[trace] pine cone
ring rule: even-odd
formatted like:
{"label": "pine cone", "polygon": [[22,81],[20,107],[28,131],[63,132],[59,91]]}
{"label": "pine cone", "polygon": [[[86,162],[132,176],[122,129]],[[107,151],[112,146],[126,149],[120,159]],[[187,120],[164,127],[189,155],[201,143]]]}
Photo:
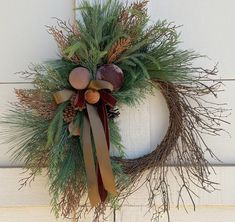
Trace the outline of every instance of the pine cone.
{"label": "pine cone", "polygon": [[72,107],[74,108],[74,102],[76,98],[76,94],[75,94],[71,97],[70,102]]}
{"label": "pine cone", "polygon": [[119,110],[117,109],[119,108],[114,108],[108,107],[107,110],[108,118],[113,119],[117,118],[120,114]]}
{"label": "pine cone", "polygon": [[63,113],[63,118],[66,123],[68,123],[72,122],[75,117],[77,113],[77,111],[70,105],[66,107]]}

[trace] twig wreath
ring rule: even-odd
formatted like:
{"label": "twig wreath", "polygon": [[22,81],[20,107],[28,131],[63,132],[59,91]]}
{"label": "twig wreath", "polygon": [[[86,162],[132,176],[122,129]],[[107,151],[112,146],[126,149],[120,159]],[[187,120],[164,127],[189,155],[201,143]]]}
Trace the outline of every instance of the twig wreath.
{"label": "twig wreath", "polygon": [[[169,166],[174,166],[179,186],[179,203],[182,199],[182,192],[186,191],[193,203],[194,192],[190,187],[191,183],[207,191],[214,190],[214,184],[209,178],[211,167],[209,163],[205,158],[205,152],[216,158],[203,139],[202,134],[218,135],[222,129],[220,125],[224,122],[225,111],[218,104],[205,102],[204,96],[210,94],[215,96],[220,86],[219,82],[213,81],[203,82],[217,73],[216,68],[210,70],[192,66],[195,60],[202,57],[193,51],[179,49],[179,35],[175,25],[166,21],[160,21],[151,25],[147,10],[147,0],[136,2],[128,5],[116,0],[98,1],[94,3],[84,0],[79,8],[81,19],[72,25],[57,19],[58,26],[48,27],[49,33],[53,35],[60,49],[61,59],[32,66],[30,70],[22,73],[23,77],[33,82],[34,89],[22,89],[14,90],[19,101],[14,104],[2,121],[8,127],[3,134],[8,136],[7,142],[12,144],[15,159],[24,161],[26,169],[30,171],[29,176],[21,181],[22,187],[34,180],[35,176],[46,170],[49,180],[52,207],[57,216],[61,215],[65,218],[80,218],[94,208],[94,221],[98,221],[101,216],[105,216],[105,208],[119,209],[127,198],[141,186],[146,185],[149,191],[149,208],[154,210],[152,220],[156,221],[164,212],[169,216],[169,195],[170,185],[167,179]],[[152,92],[156,88],[161,91],[167,103],[170,115],[169,122],[169,127],[164,139],[153,152],[136,159],[125,159],[125,150],[121,142],[121,138],[116,120],[119,115],[119,104],[133,106],[143,101],[146,95]],[[109,153],[110,143],[117,150],[118,156],[110,157]]]}

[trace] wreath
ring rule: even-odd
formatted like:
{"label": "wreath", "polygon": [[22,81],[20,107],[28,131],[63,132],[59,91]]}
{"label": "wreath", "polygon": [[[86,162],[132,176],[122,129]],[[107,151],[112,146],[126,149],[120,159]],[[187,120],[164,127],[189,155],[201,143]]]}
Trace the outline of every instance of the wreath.
{"label": "wreath", "polygon": [[[179,187],[179,204],[182,199],[182,192],[186,191],[192,201],[195,194],[190,185],[195,185],[207,191],[214,190],[214,184],[209,178],[211,170],[209,162],[205,158],[205,152],[216,158],[204,140],[202,134],[218,135],[222,129],[220,125],[224,122],[225,111],[218,104],[206,102],[205,95],[211,94],[215,96],[221,84],[216,81],[208,81],[217,72],[216,67],[211,70],[193,66],[196,59],[204,58],[193,51],[179,49],[179,36],[176,24],[162,21],[152,24],[147,12],[147,0],[127,4],[116,0],[98,1],[94,3],[84,0],[78,9],[81,19],[72,24],[57,19],[57,25],[48,27],[48,31],[55,39],[60,49],[61,59],[30,66],[29,71],[21,72],[22,76],[33,83],[34,89],[15,89],[18,101],[12,105],[8,113],[0,121],[7,126],[4,135],[8,138],[6,142],[11,143],[14,150],[14,159],[23,160],[29,175],[20,182],[24,186],[34,180],[35,176],[45,171],[49,178],[52,209],[57,216],[77,219],[94,209],[94,221],[99,220],[100,216],[105,216],[105,208],[119,209],[130,195],[145,184],[149,191],[149,209],[154,209],[152,220],[156,221],[163,213],[169,214],[169,195],[170,185],[167,179],[170,167],[174,167]],[[120,104],[125,104],[132,107],[144,100],[146,95],[152,93],[155,89],[160,90],[166,101],[169,109],[169,128],[163,140],[150,154],[134,159],[126,159],[117,122]],[[109,157],[110,143],[118,155]]]}

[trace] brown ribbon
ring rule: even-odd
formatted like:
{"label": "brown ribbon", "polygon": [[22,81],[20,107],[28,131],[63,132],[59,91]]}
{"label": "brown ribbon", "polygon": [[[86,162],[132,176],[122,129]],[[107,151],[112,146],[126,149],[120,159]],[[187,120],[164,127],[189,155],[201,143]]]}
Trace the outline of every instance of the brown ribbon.
{"label": "brown ribbon", "polygon": [[[96,170],[94,158],[93,154],[92,143],[91,130],[94,140],[95,146],[97,159],[99,168],[98,169],[98,177],[100,173],[105,190],[115,196],[117,195],[114,177],[112,171],[112,167],[109,154],[109,140],[106,136],[103,125],[96,107],[87,103],[86,105],[88,117],[84,115],[83,127],[81,137],[83,152],[84,156],[85,168],[87,176],[88,190],[88,196],[90,200],[91,205],[95,206],[102,201],[99,191],[99,187]],[[98,90],[107,89],[111,91],[113,90],[113,85],[107,81],[99,80],[92,80],[87,88],[90,88]],[[59,91],[54,94],[54,97],[57,104],[63,103],[71,98],[75,93],[74,91],[65,89],[66,90]],[[104,99],[107,97],[104,92],[103,95]],[[103,102],[107,103],[106,101]]]}
{"label": "brown ribbon", "polygon": [[90,202],[92,206],[95,206],[96,204],[101,202],[100,195],[99,197],[98,183],[96,173],[94,160],[92,146],[91,138],[91,134],[90,130],[91,130],[89,121],[86,116],[84,116],[83,123],[83,130],[81,135],[82,141],[81,139],[84,157],[85,166],[87,177],[88,191],[88,195]]}
{"label": "brown ribbon", "polygon": [[[69,100],[75,93],[75,91],[66,89],[59,91],[54,93],[53,96],[57,104],[60,104],[64,102]],[[110,83],[106,81],[102,80],[91,80],[88,86],[88,88],[98,90],[105,89],[109,89],[107,90],[113,91],[113,85]]]}
{"label": "brown ribbon", "polygon": [[94,139],[96,150],[97,159],[98,161],[102,179],[105,189],[110,193],[114,195],[118,195],[116,190],[114,177],[112,171],[112,167],[110,159],[108,147],[105,135],[103,126],[98,113],[96,107],[93,106],[89,104],[87,104],[87,110],[91,126],[92,132]]}
{"label": "brown ribbon", "polygon": [[60,104],[65,102],[69,100],[75,93],[74,91],[66,89],[59,91],[53,94],[53,96],[57,104]]}
{"label": "brown ribbon", "polygon": [[90,80],[90,84],[89,82],[88,88],[98,90],[105,89],[109,89],[107,90],[113,91],[113,85],[109,82],[102,80],[92,80],[91,82]]}

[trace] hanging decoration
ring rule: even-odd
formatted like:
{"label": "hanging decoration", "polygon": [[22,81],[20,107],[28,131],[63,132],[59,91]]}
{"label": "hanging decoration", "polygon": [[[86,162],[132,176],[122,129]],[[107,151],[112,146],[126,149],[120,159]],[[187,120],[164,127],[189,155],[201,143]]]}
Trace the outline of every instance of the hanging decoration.
{"label": "hanging decoration", "polygon": [[[216,158],[203,139],[203,133],[217,136],[222,129],[220,125],[225,122],[226,110],[215,103],[208,104],[205,99],[206,94],[215,96],[221,84],[216,81],[209,81],[216,72],[216,68],[209,70],[194,66],[194,61],[204,58],[193,51],[179,49],[178,27],[166,21],[161,21],[151,24],[147,9],[147,0],[138,1],[131,4],[125,4],[117,0],[98,1],[94,3],[84,0],[78,8],[81,19],[71,25],[58,19],[57,26],[48,27],[48,31],[55,39],[60,50],[61,59],[31,66],[29,70],[22,73],[23,77],[33,82],[33,89],[15,89],[18,101],[14,103],[8,113],[2,117],[1,124],[6,126],[4,133],[7,143],[11,143],[14,150],[14,159],[23,161],[30,176],[21,181],[22,187],[34,180],[35,176],[46,171],[49,181],[52,208],[56,215],[66,218],[80,218],[94,208],[94,221],[105,215],[105,208],[119,209],[128,197],[145,184],[149,189],[148,208],[154,210],[152,220],[156,221],[163,213],[169,214],[169,194],[170,186],[168,179],[171,169],[175,168],[174,173],[179,185],[179,200],[182,200],[182,192],[185,191],[193,202],[194,193],[190,187],[193,183],[207,191],[214,190],[214,184],[209,178],[211,167],[205,156],[206,152]],[[147,94],[151,93],[155,90],[160,90],[165,99],[169,109],[169,128],[162,142],[150,153],[136,159],[126,159],[117,122],[120,104],[125,104],[131,107],[142,102]],[[110,144],[116,150],[117,156],[110,156]]]}

